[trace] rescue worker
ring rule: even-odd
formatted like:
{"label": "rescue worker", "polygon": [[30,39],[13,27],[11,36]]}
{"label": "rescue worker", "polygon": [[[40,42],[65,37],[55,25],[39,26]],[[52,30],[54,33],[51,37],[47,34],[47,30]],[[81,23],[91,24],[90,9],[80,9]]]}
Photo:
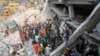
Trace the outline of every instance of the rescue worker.
{"label": "rescue worker", "polygon": [[4,32],[5,32],[5,36],[8,36],[9,34],[9,33],[8,29],[5,29]]}
{"label": "rescue worker", "polygon": [[40,56],[44,54],[44,48],[43,44],[40,44],[39,47],[39,54]]}
{"label": "rescue worker", "polygon": [[29,36],[30,38],[34,39],[35,37],[33,35],[33,25],[30,25],[28,30]]}
{"label": "rescue worker", "polygon": [[21,35],[21,38],[24,45],[24,41],[28,40],[28,36],[24,31]]}
{"label": "rescue worker", "polygon": [[39,54],[39,45],[35,40],[33,43],[33,49],[35,54]]}
{"label": "rescue worker", "polygon": [[92,44],[88,44],[88,45],[85,51],[85,56],[100,56],[98,54],[98,50],[97,45]]}
{"label": "rescue worker", "polygon": [[65,56],[70,56],[70,48],[65,48]]}
{"label": "rescue worker", "polygon": [[39,35],[39,27],[37,26],[35,30],[35,35]]}
{"label": "rescue worker", "polygon": [[50,56],[50,54],[52,49],[49,44],[45,49],[45,54],[46,56]]}
{"label": "rescue worker", "polygon": [[39,42],[39,36],[37,34],[35,37],[35,40],[38,44]]}
{"label": "rescue worker", "polygon": [[40,33],[43,38],[46,38],[46,31],[44,27],[42,26],[40,30]]}
{"label": "rescue worker", "polygon": [[67,42],[70,36],[69,27],[68,28],[67,24],[65,24],[65,30],[66,38]]}

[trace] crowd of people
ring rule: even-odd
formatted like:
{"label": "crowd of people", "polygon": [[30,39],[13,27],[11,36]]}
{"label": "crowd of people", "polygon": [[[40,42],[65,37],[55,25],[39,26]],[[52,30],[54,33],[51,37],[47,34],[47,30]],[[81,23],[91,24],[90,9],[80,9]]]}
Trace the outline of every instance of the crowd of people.
{"label": "crowd of people", "polygon": [[[24,45],[25,43],[24,42],[29,40],[30,39],[34,40],[32,41],[33,49],[34,53],[38,55],[39,56],[40,56],[44,55],[49,56],[52,51],[64,41],[68,41],[69,38],[72,33],[72,32],[69,26],[68,27],[68,23],[67,25],[63,20],[60,24],[60,26],[57,26],[55,22],[53,20],[49,19],[50,20],[46,20],[48,21],[44,23],[39,23],[29,24],[31,25],[27,24],[27,21],[26,21],[24,26],[22,27],[23,31],[21,35],[21,38]],[[86,40],[80,37],[81,38],[77,41],[80,41],[74,48],[70,49],[66,48],[64,52],[62,53],[66,55],[64,56],[77,56],[79,54],[83,55],[87,55],[89,54],[85,53],[87,51],[85,50],[89,48],[86,47],[92,44],[88,44],[87,46]],[[90,51],[89,49],[88,51]]]}
{"label": "crowd of people", "polygon": [[[34,40],[32,42],[34,53],[39,54],[41,56],[41,54],[48,56],[49,56],[51,51],[53,50],[64,41],[64,35],[67,35],[65,34],[64,34],[64,30],[66,32],[67,31],[66,28],[67,30],[67,25],[61,26],[58,28],[57,27],[54,21],[50,19],[48,20],[46,21],[48,22],[42,23],[37,23],[31,24],[27,24],[27,21],[25,21],[25,25],[23,27],[22,25],[23,32],[21,34],[21,38],[24,46],[25,43],[24,42],[29,40],[30,39]],[[59,28],[63,27],[65,29],[63,30]],[[60,34],[61,37],[57,36]]]}

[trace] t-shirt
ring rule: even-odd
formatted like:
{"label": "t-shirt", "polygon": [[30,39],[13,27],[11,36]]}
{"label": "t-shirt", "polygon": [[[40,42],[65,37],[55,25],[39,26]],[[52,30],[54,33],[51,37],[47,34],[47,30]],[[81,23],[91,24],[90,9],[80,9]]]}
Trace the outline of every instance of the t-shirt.
{"label": "t-shirt", "polygon": [[34,43],[33,48],[36,54],[37,52],[38,54],[39,44],[35,44]]}
{"label": "t-shirt", "polygon": [[51,51],[51,48],[50,47],[46,47],[46,55],[50,55]]}
{"label": "t-shirt", "polygon": [[44,47],[43,46],[39,46],[39,51],[43,51],[44,49]]}
{"label": "t-shirt", "polygon": [[46,34],[46,30],[44,28],[40,30],[41,34],[44,35]]}
{"label": "t-shirt", "polygon": [[8,33],[8,30],[6,28],[5,33],[9,34]]}
{"label": "t-shirt", "polygon": [[28,35],[24,33],[22,33],[21,36],[22,39],[28,37]]}

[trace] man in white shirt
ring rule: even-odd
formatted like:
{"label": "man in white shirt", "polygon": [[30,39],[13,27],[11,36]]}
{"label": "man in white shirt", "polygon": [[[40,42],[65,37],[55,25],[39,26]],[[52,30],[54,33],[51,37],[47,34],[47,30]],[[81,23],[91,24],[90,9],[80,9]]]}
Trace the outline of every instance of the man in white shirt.
{"label": "man in white shirt", "polygon": [[50,54],[52,49],[49,44],[47,47],[46,45],[45,52],[46,56],[50,56]]}

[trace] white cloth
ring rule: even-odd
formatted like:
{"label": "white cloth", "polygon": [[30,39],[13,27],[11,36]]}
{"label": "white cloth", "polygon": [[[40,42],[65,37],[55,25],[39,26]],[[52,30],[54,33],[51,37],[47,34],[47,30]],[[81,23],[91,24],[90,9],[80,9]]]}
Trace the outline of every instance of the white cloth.
{"label": "white cloth", "polygon": [[63,29],[60,27],[59,26],[60,34],[63,32]]}
{"label": "white cloth", "polygon": [[55,30],[55,25],[52,25],[51,29],[54,30]]}
{"label": "white cloth", "polygon": [[11,47],[10,48],[9,54],[10,53],[11,55],[14,49]]}
{"label": "white cloth", "polygon": [[51,51],[51,48],[47,46],[45,50],[46,54],[46,55],[50,55]]}
{"label": "white cloth", "polygon": [[65,22],[62,21],[62,22],[59,28],[60,32],[60,34],[64,32],[62,31],[66,29],[65,26]]}
{"label": "white cloth", "polygon": [[35,34],[35,30],[33,30],[33,34]]}
{"label": "white cloth", "polygon": [[39,40],[39,36],[36,35],[35,38],[35,40],[38,44]]}

